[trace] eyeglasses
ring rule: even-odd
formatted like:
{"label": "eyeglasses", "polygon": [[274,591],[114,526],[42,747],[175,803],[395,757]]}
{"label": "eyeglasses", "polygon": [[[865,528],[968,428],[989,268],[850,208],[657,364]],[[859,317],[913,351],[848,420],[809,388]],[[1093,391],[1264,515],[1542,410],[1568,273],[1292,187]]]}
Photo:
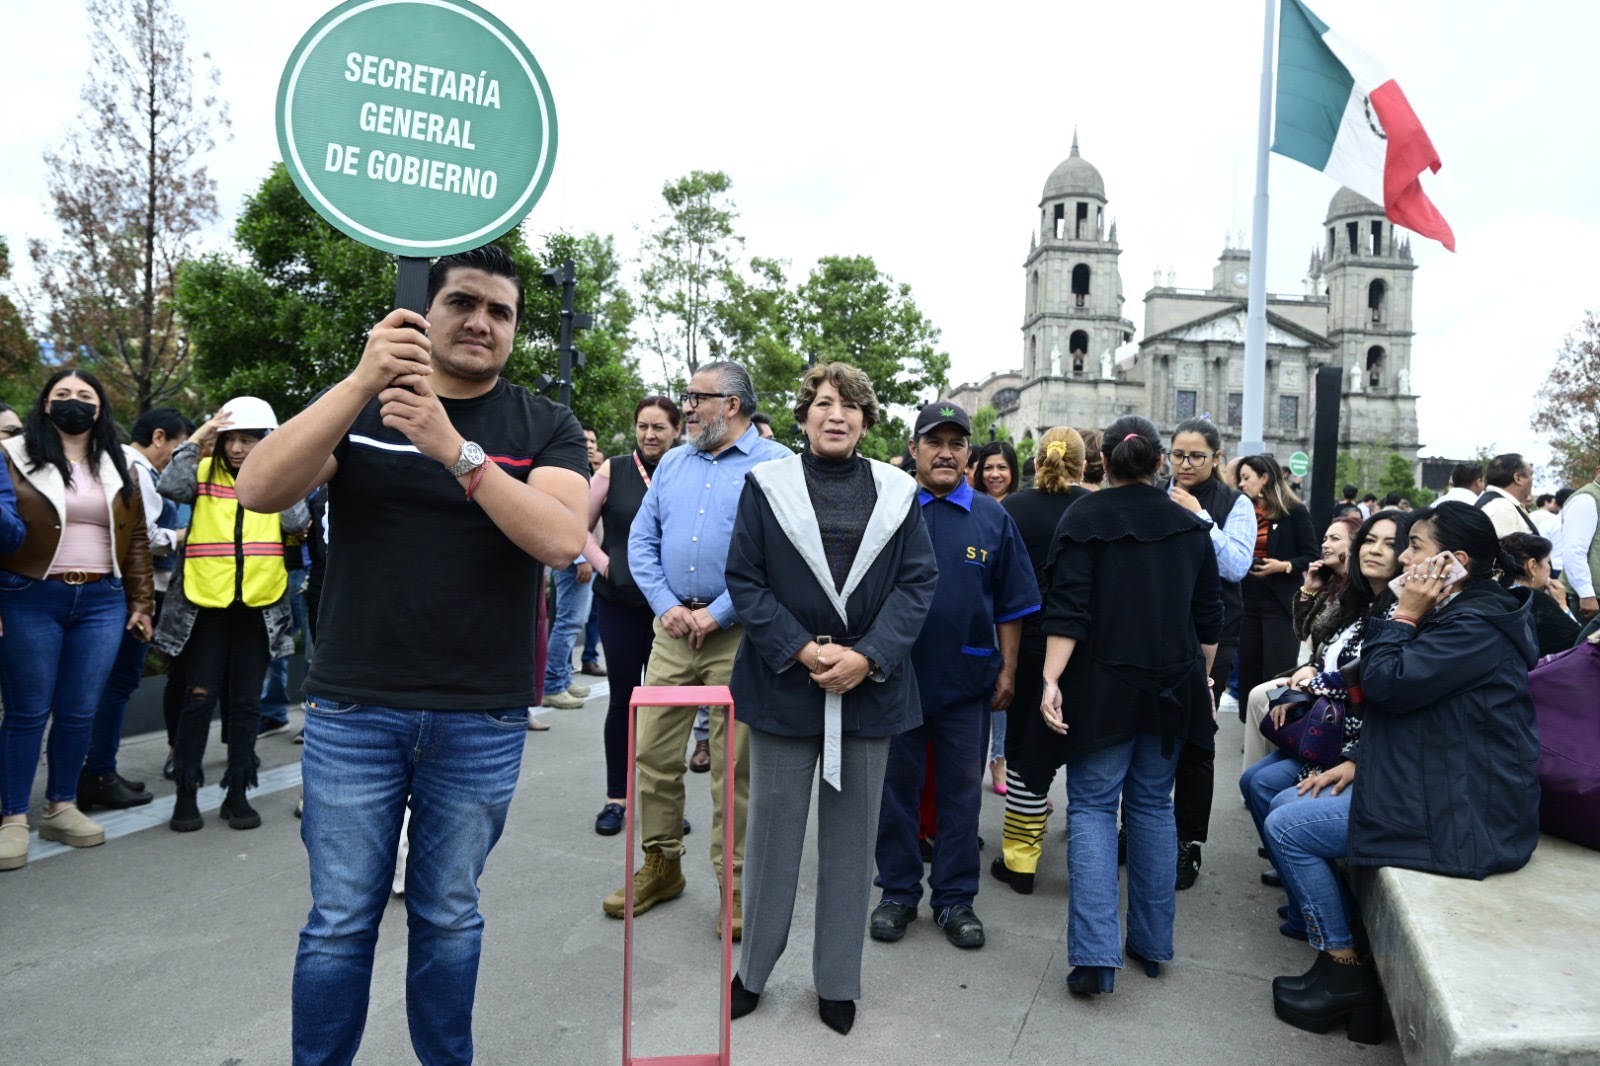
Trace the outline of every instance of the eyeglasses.
{"label": "eyeglasses", "polygon": [[1198,465],[1214,457],[1217,453],[1196,452],[1190,453],[1175,451],[1167,451],[1166,455],[1177,465],[1185,466]]}
{"label": "eyeglasses", "polygon": [[719,392],[713,393],[691,392],[682,393],[681,406],[685,408],[695,406],[707,399],[718,399],[727,398],[730,394]]}

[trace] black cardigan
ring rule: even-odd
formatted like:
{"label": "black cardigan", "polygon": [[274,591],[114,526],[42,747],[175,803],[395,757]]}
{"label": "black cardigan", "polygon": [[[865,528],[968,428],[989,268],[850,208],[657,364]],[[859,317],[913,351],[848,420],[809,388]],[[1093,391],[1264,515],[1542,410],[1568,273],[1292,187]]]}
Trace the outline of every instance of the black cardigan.
{"label": "black cardigan", "polygon": [[1049,564],[1050,579],[1044,609],[1046,635],[1075,637],[1078,643],[1060,682],[1067,736],[1054,735],[1028,752],[1018,771],[1030,788],[1038,790],[1054,767],[1144,734],[1160,735],[1167,749],[1187,741],[1211,747],[1213,723],[1202,644],[1215,644],[1223,626],[1223,610],[1217,564],[1207,524],[1149,484],[1135,484],[1103,489],[1075,503],[1064,513]]}

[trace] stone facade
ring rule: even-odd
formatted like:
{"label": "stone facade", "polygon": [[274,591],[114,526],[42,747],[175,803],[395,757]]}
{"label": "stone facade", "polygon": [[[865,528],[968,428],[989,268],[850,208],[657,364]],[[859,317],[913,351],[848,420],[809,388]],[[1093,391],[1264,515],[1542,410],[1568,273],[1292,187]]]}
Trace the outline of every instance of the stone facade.
{"label": "stone facade", "polygon": [[[1159,272],[1144,297],[1144,338],[1133,344],[1134,324],[1124,315],[1116,223],[1107,221],[1104,183],[1098,171],[1081,156],[1075,135],[1070,154],[1048,178],[1040,204],[1040,222],[1024,262],[1023,367],[953,388],[949,397],[971,410],[990,404],[1017,440],[1033,437],[1056,425],[1100,428],[1124,413],[1144,413],[1168,436],[1176,422],[1195,415],[1208,416],[1221,428],[1228,453],[1237,454],[1242,416],[1249,252],[1230,242],[1220,255],[1208,289],[1181,289]],[[1371,443],[1388,445],[1414,461],[1418,450],[1415,397],[1410,388],[1413,263],[1408,242],[1385,218],[1379,206],[1343,188],[1333,198],[1300,295],[1269,294],[1264,436],[1267,450],[1285,459],[1295,451],[1310,451],[1316,368],[1330,364],[1342,369],[1340,449]]]}

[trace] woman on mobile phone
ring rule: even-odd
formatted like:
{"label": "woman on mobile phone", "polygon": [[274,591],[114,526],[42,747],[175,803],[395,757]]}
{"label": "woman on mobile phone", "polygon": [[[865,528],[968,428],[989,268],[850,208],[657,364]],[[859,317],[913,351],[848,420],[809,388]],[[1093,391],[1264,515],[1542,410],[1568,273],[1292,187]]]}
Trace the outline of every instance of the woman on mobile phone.
{"label": "woman on mobile phone", "polygon": [[1394,616],[1369,622],[1358,673],[1368,707],[1359,749],[1339,766],[1300,783],[1313,802],[1278,805],[1264,823],[1269,847],[1320,955],[1308,973],[1274,979],[1275,1013],[1291,1025],[1318,1033],[1348,1019],[1350,1039],[1374,1044],[1382,1037],[1382,999],[1373,962],[1359,957],[1350,919],[1356,910],[1333,863],[1346,856],[1353,867],[1391,866],[1474,879],[1523,867],[1537,845],[1539,789],[1535,766],[1540,753],[1527,674],[1538,658],[1528,589],[1500,587],[1494,576],[1510,567],[1487,515],[1462,503],[1446,502],[1415,516],[1400,562],[1405,569]]}
{"label": "woman on mobile phone", "polygon": [[1266,679],[1293,668],[1300,643],[1293,630],[1292,602],[1306,568],[1318,557],[1316,536],[1307,510],[1293,491],[1277,462],[1269,454],[1244,457],[1238,469],[1238,489],[1254,502],[1257,525],[1257,536],[1251,568],[1241,581],[1242,611],[1239,640],[1239,692],[1244,695]]}

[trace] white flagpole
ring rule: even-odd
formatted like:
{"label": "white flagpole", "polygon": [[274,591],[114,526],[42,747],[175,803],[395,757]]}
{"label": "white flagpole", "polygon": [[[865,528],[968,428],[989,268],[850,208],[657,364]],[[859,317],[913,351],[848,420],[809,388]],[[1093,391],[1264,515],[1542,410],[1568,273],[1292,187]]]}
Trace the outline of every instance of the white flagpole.
{"label": "white flagpole", "polygon": [[1265,451],[1263,421],[1266,402],[1266,277],[1269,205],[1268,184],[1271,118],[1273,99],[1273,45],[1277,0],[1266,0],[1265,9],[1256,170],[1256,185],[1253,207],[1240,455],[1249,455]]}

